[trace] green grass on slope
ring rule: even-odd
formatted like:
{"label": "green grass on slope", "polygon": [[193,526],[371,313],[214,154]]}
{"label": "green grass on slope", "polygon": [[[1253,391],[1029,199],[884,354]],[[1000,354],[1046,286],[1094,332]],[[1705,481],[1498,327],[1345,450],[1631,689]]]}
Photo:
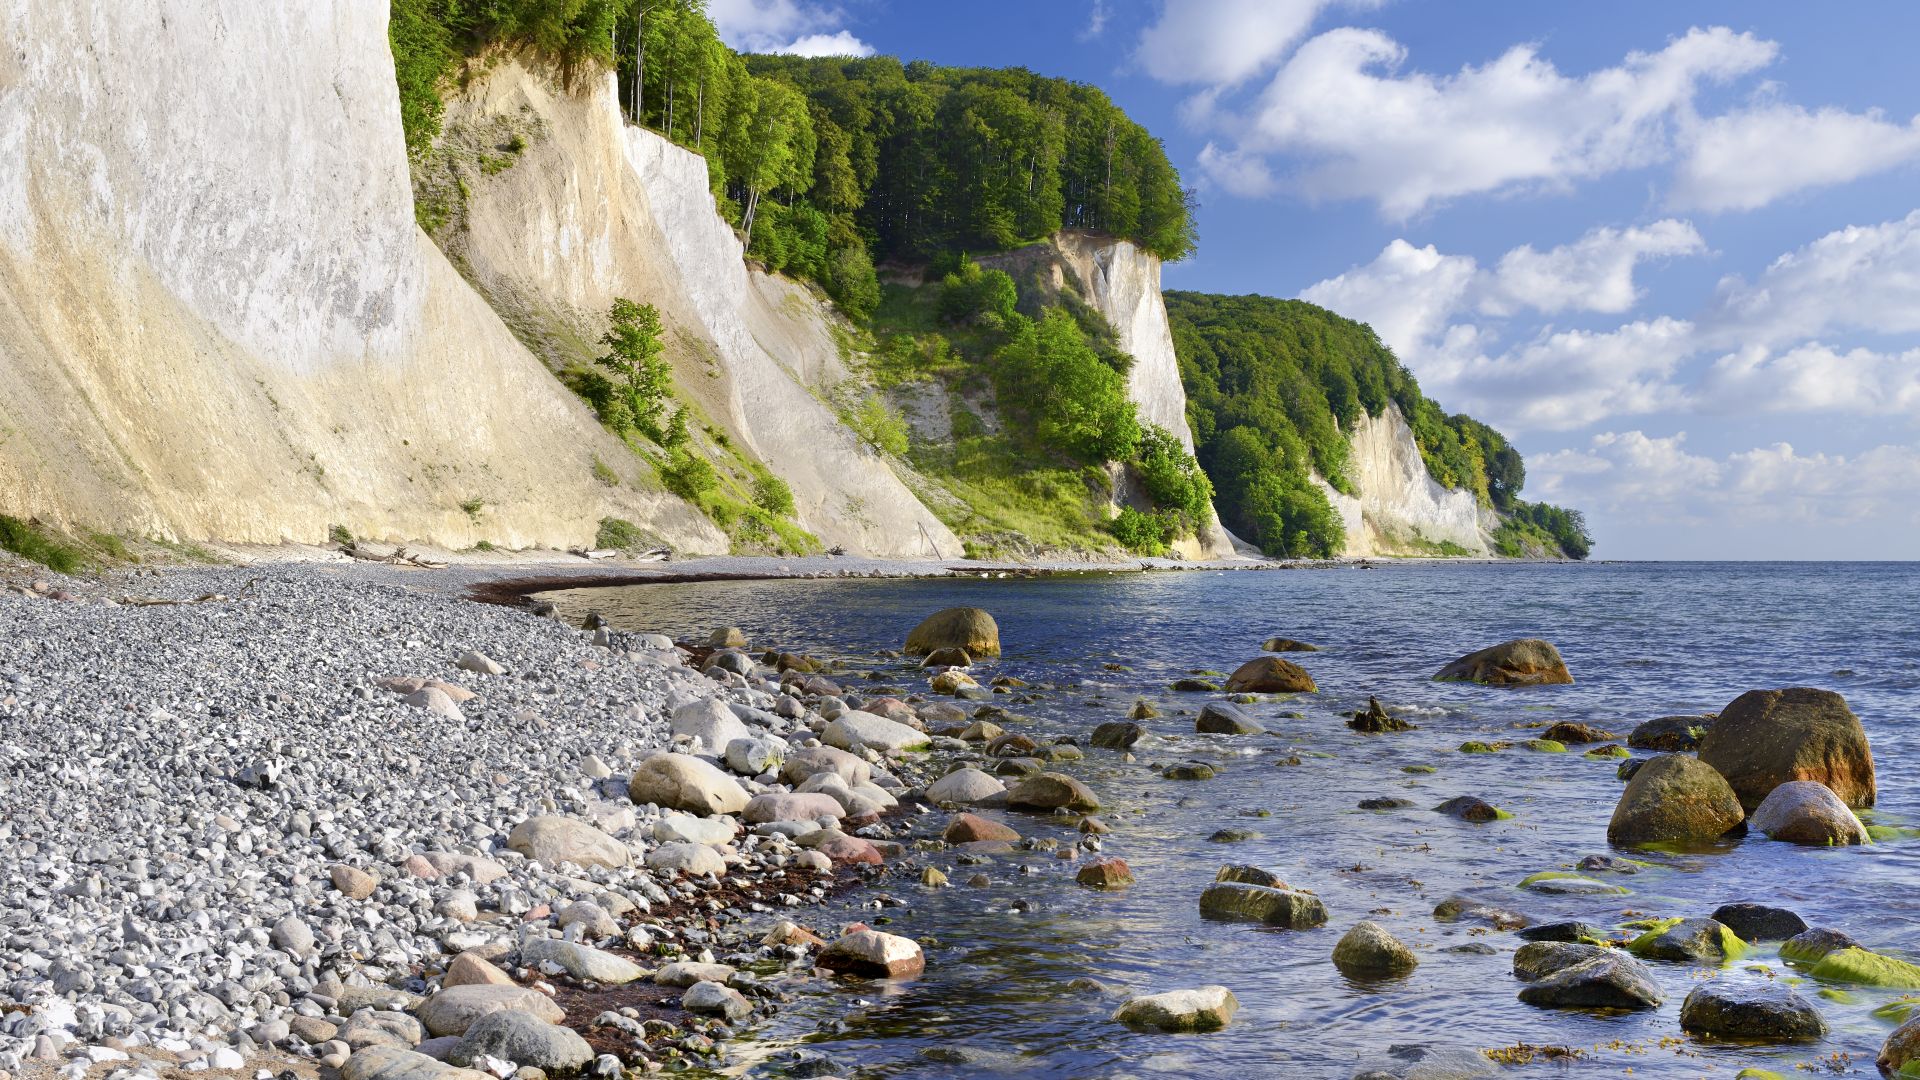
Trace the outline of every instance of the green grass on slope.
{"label": "green grass on slope", "polygon": [[38,526],[7,515],[0,515],[0,547],[24,558],[45,566],[58,573],[71,574],[82,568],[87,560],[83,552],[78,548],[60,541]]}

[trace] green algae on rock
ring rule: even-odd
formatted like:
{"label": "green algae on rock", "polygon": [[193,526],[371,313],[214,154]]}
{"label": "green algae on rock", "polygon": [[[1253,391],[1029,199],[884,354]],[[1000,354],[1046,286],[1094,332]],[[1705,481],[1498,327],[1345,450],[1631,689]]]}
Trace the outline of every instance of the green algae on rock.
{"label": "green algae on rock", "polygon": [[1920,966],[1854,946],[1829,951],[1808,972],[1814,979],[1888,988],[1920,989]]}

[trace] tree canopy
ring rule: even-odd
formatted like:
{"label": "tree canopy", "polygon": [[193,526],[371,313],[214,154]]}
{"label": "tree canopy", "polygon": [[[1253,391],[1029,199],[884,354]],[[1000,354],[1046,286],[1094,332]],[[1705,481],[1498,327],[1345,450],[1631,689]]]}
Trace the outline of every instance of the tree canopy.
{"label": "tree canopy", "polygon": [[1273,554],[1324,555],[1339,550],[1341,525],[1324,493],[1310,479],[1315,473],[1340,492],[1355,491],[1347,469],[1351,434],[1362,413],[1377,417],[1394,403],[1407,420],[1430,476],[1446,487],[1473,491],[1480,503],[1513,518],[1523,512],[1570,557],[1584,557],[1589,542],[1578,514],[1519,501],[1526,475],[1521,456],[1496,429],[1464,415],[1449,415],[1423,394],[1414,378],[1369,327],[1304,301],[1170,291],[1166,295],[1198,455],[1220,495],[1218,506],[1223,520]]}
{"label": "tree canopy", "polygon": [[842,215],[885,256],[924,256],[957,249],[1005,249],[1072,226],[1125,237],[1166,260],[1183,259],[1196,245],[1190,197],[1160,143],[1094,86],[1039,75],[1026,69],[950,68],[886,57],[856,59],[753,56],[746,60],[751,73],[795,85],[806,95],[823,152],[815,159],[814,202],[830,215]]}
{"label": "tree canopy", "polygon": [[857,317],[870,312],[879,297],[872,263],[888,258],[925,259],[948,252],[1007,249],[1071,226],[1121,236],[1168,260],[1183,258],[1195,248],[1191,198],[1160,144],[1096,87],[1016,69],[948,68],[885,57],[859,59],[737,55],[720,40],[702,0],[391,0],[390,34],[409,152],[426,153],[439,133],[443,91],[465,58],[496,44],[528,48],[558,60],[564,71],[611,64],[627,116],[705,155],[720,211],[744,231],[750,254],[771,268],[816,280]]}

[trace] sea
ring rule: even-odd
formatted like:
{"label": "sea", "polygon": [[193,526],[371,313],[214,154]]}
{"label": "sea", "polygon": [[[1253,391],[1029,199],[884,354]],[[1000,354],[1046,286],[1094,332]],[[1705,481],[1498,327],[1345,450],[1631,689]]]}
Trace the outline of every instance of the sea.
{"label": "sea", "polygon": [[[1093,572],[1043,577],[712,581],[549,593],[571,615],[597,608],[618,626],[702,641],[715,626],[739,625],[754,643],[844,661],[857,691],[866,677],[924,694],[924,676],[896,654],[913,625],[944,606],[979,606],[996,617],[1004,654],[974,670],[1031,684],[993,702],[1022,717],[1007,728],[1076,742],[1144,697],[1162,712],[1130,755],[1095,748],[1069,767],[1102,801],[1103,852],[1127,860],[1137,884],[1108,893],[1075,886],[1076,863],[1036,850],[969,865],[933,853],[955,887],[928,890],[909,876],[851,893],[806,916],[828,926],[860,918],[924,943],[925,976],[892,984],[822,979],[749,1033],[748,1075],[880,1077],[1449,1077],[1478,1059],[1487,1073],[1734,1077],[1744,1069],[1865,1077],[1911,991],[1817,984],[1763,943],[1727,965],[1649,963],[1667,1000],[1658,1009],[1616,1014],[1538,1009],[1517,1000],[1513,933],[1433,915],[1438,902],[1461,893],[1547,922],[1575,918],[1623,935],[1631,919],[1703,915],[1736,900],[1783,906],[1881,951],[1920,962],[1920,843],[1900,830],[1920,825],[1920,563],[1412,563],[1270,571]],[[1747,689],[1814,686],[1842,693],[1868,732],[1879,775],[1879,805],[1861,816],[1888,838],[1867,846],[1814,850],[1753,836],[1687,854],[1610,849],[1606,825],[1622,789],[1617,760],[1526,748],[1547,724],[1575,720],[1620,736],[1654,717],[1717,712]],[[1681,1000],[1702,979],[1792,986],[1822,1012],[1831,1034],[1810,1045],[1726,1044],[1690,1037],[1678,1023]],[[1169,689],[1193,671],[1230,672],[1275,635],[1313,643],[1320,651],[1287,655],[1312,672],[1320,691],[1248,704],[1265,735],[1196,735],[1193,716],[1211,695]],[[1256,864],[1323,898],[1331,919],[1318,930],[1273,930],[1200,918],[1196,899],[1226,863]],[[1503,690],[1431,680],[1448,660],[1520,636],[1553,641],[1576,678],[1572,685]],[[1240,1008],[1225,1031],[1183,1035],[1134,1032],[1109,1019],[1123,996],[1211,984],[1230,987]],[[1339,935],[1368,918],[1414,947],[1421,964],[1404,978],[1350,979],[1329,961]],[[1646,864],[1633,874],[1597,874],[1625,891],[1605,896],[1546,895],[1519,885],[1530,874],[1571,869],[1588,855],[1622,855]],[[1416,729],[1363,736],[1344,723],[1373,696]],[[1073,818],[1000,813],[1026,836],[1078,842]],[[1485,799],[1512,816],[1476,825],[1431,810],[1461,794]],[[1210,781],[1163,780],[1158,766],[1195,759],[1214,766]],[[1461,754],[1467,740],[1514,743],[1498,754]],[[1360,810],[1360,801],[1406,799],[1402,810]],[[1233,843],[1209,839],[1223,829],[1251,834]]]}

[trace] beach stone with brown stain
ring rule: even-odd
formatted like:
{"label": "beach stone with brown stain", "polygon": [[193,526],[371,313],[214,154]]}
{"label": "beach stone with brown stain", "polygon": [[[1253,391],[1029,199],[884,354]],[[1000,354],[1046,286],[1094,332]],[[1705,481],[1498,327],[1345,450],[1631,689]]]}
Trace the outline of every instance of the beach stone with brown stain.
{"label": "beach stone with brown stain", "polygon": [[1311,675],[1298,665],[1277,656],[1264,656],[1243,663],[1227,678],[1226,689],[1231,692],[1274,693],[1317,692],[1317,686]]}
{"label": "beach stone with brown stain", "polygon": [[1133,884],[1134,878],[1127,863],[1123,859],[1111,857],[1096,861],[1081,868],[1076,875],[1077,884],[1091,888],[1102,889],[1124,888]]}
{"label": "beach stone with brown stain", "polygon": [[926,656],[940,649],[949,648],[963,650],[971,657],[999,656],[1001,652],[999,630],[993,616],[983,609],[972,607],[952,607],[940,611],[926,618],[908,634],[904,647],[906,655]]}
{"label": "beach stone with brown stain", "polygon": [[1628,845],[1664,841],[1711,842],[1740,827],[1745,817],[1738,798],[1725,779],[1713,767],[1693,757],[1677,754],[1654,757],[1636,772],[1621,795],[1608,826],[1609,843]]}
{"label": "beach stone with brown stain", "polygon": [[1004,840],[1010,843],[1020,839],[1020,834],[1000,823],[974,814],[955,814],[947,824],[946,830],[940,834],[940,838],[950,844],[970,844],[980,840]]}
{"label": "beach stone with brown stain", "polygon": [[1090,789],[1076,779],[1061,773],[1043,772],[1023,780],[1007,792],[1007,805],[1014,808],[1048,810],[1063,808],[1081,812],[1093,812],[1099,809],[1099,802]]}
{"label": "beach stone with brown stain", "polygon": [[1612,734],[1583,723],[1563,721],[1549,726],[1542,734],[1542,738],[1568,745],[1581,745],[1607,742],[1616,738]]}
{"label": "beach stone with brown stain", "polygon": [[335,864],[330,871],[330,880],[335,889],[351,899],[362,900],[372,895],[379,883],[379,879],[369,872],[344,864]]}
{"label": "beach stone with brown stain", "polygon": [[1877,797],[1875,767],[1863,725],[1840,694],[1813,688],[1748,691],[1725,708],[1700,742],[1699,758],[1724,775],[1745,808],[1752,811],[1780,784],[1806,779],[1822,783],[1850,807],[1873,807]]}
{"label": "beach stone with brown stain", "polygon": [[1440,681],[1466,681],[1490,686],[1511,687],[1562,684],[1570,684],[1574,681],[1556,647],[1542,639],[1516,639],[1466,655],[1442,668],[1433,678]]}
{"label": "beach stone with brown stain", "polygon": [[462,952],[449,964],[442,981],[442,988],[466,985],[490,985],[511,986],[515,984],[511,977],[499,968],[485,959],[471,952]]}
{"label": "beach stone with brown stain", "polygon": [[816,966],[832,971],[869,978],[909,978],[921,974],[925,966],[924,955],[919,945],[910,938],[865,929],[848,933],[827,946],[816,959]]}

